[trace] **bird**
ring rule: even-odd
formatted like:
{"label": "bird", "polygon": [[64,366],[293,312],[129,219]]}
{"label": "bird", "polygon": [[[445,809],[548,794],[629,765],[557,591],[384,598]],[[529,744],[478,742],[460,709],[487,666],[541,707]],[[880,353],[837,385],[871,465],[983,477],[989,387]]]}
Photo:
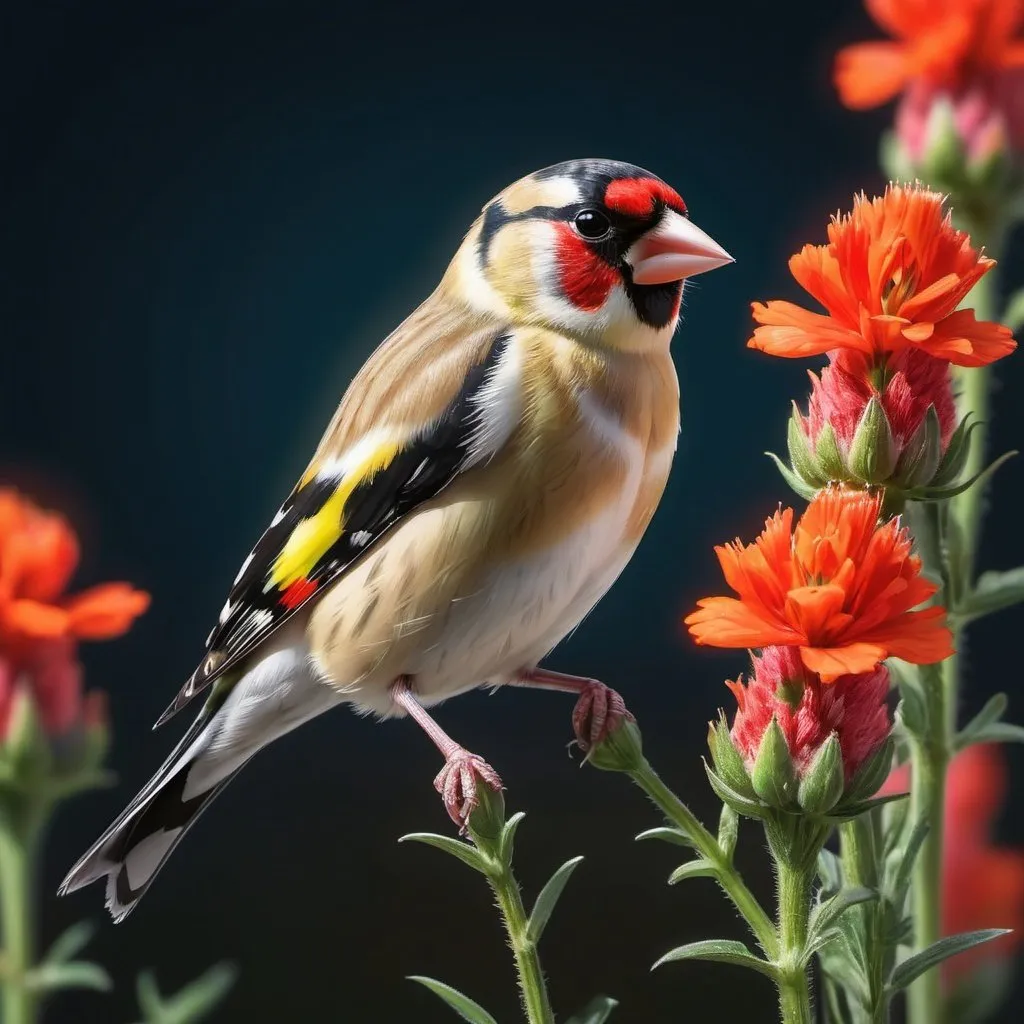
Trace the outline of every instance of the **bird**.
{"label": "bird", "polygon": [[726,250],[692,222],[682,197],[660,177],[630,163],[595,158],[566,161],[534,172],[508,186],[481,209],[433,293],[376,348],[350,383],[305,470],[238,572],[198,666],[157,722],[159,726],[203,693],[199,714],[160,768],[63,880],[60,895],[105,879],[107,908],[116,922],[130,914],[189,827],[259,749],[340,703],[382,719],[409,717],[421,726],[445,760],[434,783],[452,820],[464,827],[482,784],[499,790],[502,780],[486,761],[448,737],[429,708],[473,688],[517,685],[568,691],[578,697],[572,721],[579,745],[587,751],[628,714],[620,695],[597,680],[547,670],[539,664],[598,602],[629,562],[665,489],[679,434],[679,386],[670,350],[686,279],[734,261]]}

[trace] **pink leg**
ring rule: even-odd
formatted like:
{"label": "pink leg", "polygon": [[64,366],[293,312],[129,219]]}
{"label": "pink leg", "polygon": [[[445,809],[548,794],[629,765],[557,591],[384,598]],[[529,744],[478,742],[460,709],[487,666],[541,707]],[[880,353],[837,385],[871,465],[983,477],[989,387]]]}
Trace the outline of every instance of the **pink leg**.
{"label": "pink leg", "polygon": [[445,764],[434,781],[434,787],[442,797],[445,808],[455,824],[464,832],[469,816],[478,804],[477,791],[478,780],[498,792],[503,787],[499,776],[490,765],[477,755],[468,751],[449,737],[420,703],[412,692],[408,679],[403,677],[396,681],[392,689],[392,697],[424,731],[445,758]]}
{"label": "pink leg", "polygon": [[574,731],[580,748],[585,752],[608,735],[609,731],[624,719],[634,721],[633,716],[626,708],[622,697],[614,690],[597,680],[552,671],[540,668],[521,672],[518,678],[512,681],[513,685],[575,693],[579,695],[572,717]]}

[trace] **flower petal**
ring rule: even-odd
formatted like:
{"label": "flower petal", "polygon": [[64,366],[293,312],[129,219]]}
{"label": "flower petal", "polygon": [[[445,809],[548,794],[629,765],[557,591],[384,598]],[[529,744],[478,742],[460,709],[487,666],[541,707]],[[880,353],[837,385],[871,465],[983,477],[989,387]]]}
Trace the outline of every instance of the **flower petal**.
{"label": "flower petal", "polygon": [[684,621],[697,644],[724,647],[754,648],[779,644],[783,645],[801,642],[803,638],[791,628],[768,621],[758,615],[742,602],[730,597],[711,597],[698,602],[698,610],[690,614]]}
{"label": "flower petal", "polygon": [[147,593],[137,590],[126,583],[116,582],[99,585],[72,598],[67,604],[67,614],[70,631],[77,637],[85,639],[105,639],[119,636],[128,630],[135,618],[145,612],[150,603],[150,597]]}
{"label": "flower petal", "polygon": [[906,85],[909,73],[905,46],[892,42],[868,42],[846,47],[837,54],[833,75],[834,83],[842,103],[851,109],[862,110],[878,106],[894,98]]}
{"label": "flower petal", "polygon": [[64,609],[42,602],[26,599],[18,599],[8,603],[3,610],[0,625],[4,631],[27,638],[55,638],[63,636],[68,632],[69,625],[68,614]]}
{"label": "flower petal", "polygon": [[843,675],[867,673],[872,671],[887,655],[886,649],[874,644],[860,642],[847,645],[828,648],[801,647],[801,655],[804,665],[810,670],[817,673],[825,684],[831,682]]}

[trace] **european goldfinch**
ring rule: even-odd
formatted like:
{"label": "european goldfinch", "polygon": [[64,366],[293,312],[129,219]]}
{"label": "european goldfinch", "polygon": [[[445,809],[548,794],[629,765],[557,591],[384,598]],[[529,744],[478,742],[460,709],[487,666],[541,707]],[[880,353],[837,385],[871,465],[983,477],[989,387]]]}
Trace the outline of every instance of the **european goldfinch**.
{"label": "european goldfinch", "polygon": [[476,784],[501,785],[492,768],[446,736],[425,708],[475,687],[518,683],[578,693],[574,724],[582,747],[592,744],[625,709],[618,695],[597,682],[539,669],[539,662],[601,598],[630,559],[664,491],[679,431],[678,383],[668,348],[679,316],[684,279],[732,261],[724,249],[691,222],[679,193],[650,173],[627,163],[588,158],[545,168],[514,183],[483,208],[434,293],[378,347],[352,381],[306,470],[239,571],[199,665],[161,718],[162,723],[202,692],[208,693],[199,715],[161,768],[67,876],[61,894],[106,877],[106,905],[116,921],[130,913],[190,824],[259,749],[339,702],[384,718],[410,716],[424,728],[446,760],[435,784],[454,820],[464,822],[475,802]]}

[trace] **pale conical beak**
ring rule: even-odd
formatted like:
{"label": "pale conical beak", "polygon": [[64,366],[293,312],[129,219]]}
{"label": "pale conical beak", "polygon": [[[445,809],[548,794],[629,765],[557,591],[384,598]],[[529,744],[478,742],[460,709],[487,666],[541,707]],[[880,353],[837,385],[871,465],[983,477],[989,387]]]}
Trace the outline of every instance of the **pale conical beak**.
{"label": "pale conical beak", "polygon": [[655,285],[679,281],[734,262],[734,258],[713,239],[689,220],[672,210],[666,210],[659,224],[632,246],[627,255],[627,260],[631,264],[634,283],[641,285]]}

